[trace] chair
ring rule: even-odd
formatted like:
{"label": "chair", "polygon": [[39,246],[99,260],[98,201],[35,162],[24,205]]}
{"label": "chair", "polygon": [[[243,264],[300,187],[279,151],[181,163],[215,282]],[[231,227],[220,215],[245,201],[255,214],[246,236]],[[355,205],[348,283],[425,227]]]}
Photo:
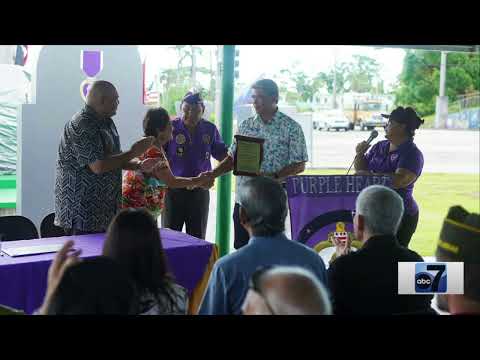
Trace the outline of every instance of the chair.
{"label": "chair", "polygon": [[15,215],[13,216],[4,216],[0,217],[0,234],[3,234],[3,241],[27,240],[28,239],[37,239],[39,238],[37,229],[33,222],[24,216]]}
{"label": "chair", "polygon": [[58,237],[67,236],[62,228],[55,225],[54,224],[55,213],[51,213],[45,217],[42,221],[40,227],[40,234],[42,238],[49,237]]}

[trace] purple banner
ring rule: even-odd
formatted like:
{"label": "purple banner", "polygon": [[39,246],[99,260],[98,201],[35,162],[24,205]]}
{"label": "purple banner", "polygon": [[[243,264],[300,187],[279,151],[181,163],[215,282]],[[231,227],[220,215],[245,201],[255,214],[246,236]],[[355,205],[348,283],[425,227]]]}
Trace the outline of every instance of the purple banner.
{"label": "purple banner", "polygon": [[103,56],[102,51],[90,51],[82,50],[81,63],[81,67],[82,69],[88,77],[94,77],[102,70],[103,66]]}
{"label": "purple banner", "polygon": [[353,231],[351,210],[355,210],[355,202],[358,195],[364,188],[376,184],[391,187],[391,177],[387,176],[328,175],[328,176],[313,175],[309,176],[294,176],[287,178],[287,190],[290,212],[292,239],[313,247],[322,241],[327,240],[328,233],[336,230],[336,222],[342,222],[346,223],[346,231],[351,232]]}

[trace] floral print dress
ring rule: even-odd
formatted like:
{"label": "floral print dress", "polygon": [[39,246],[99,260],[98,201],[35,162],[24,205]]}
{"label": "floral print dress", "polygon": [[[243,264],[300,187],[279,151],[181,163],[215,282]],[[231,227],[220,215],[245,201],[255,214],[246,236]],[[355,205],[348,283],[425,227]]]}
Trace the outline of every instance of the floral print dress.
{"label": "floral print dress", "polygon": [[[122,184],[122,189],[121,208],[145,208],[151,212],[154,217],[158,217],[161,213],[165,205],[165,197],[167,190],[167,184],[151,175],[143,173],[141,170],[129,170],[124,173]],[[160,163],[159,167],[166,168],[170,167],[166,158],[163,150],[153,146],[146,151],[143,155],[139,157],[140,161],[150,158],[159,158]]]}

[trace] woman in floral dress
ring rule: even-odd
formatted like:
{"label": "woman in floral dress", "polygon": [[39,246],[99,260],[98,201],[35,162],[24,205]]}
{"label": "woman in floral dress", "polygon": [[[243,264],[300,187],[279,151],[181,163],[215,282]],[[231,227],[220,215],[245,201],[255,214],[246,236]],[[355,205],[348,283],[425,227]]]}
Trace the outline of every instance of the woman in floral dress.
{"label": "woman in floral dress", "polygon": [[152,146],[143,155],[139,157],[140,161],[150,158],[155,158],[159,160],[151,173],[145,173],[139,170],[127,170],[123,176],[121,208],[145,208],[150,211],[155,218],[160,215],[164,207],[164,200],[168,188],[186,188],[202,187],[209,188],[214,184],[208,181],[208,177],[200,175],[192,178],[176,177],[172,174],[168,161],[163,150],[163,146],[172,139],[172,127],[169,114],[163,107],[153,108],[148,110],[143,121],[143,127],[145,136],[154,136],[156,139]]}

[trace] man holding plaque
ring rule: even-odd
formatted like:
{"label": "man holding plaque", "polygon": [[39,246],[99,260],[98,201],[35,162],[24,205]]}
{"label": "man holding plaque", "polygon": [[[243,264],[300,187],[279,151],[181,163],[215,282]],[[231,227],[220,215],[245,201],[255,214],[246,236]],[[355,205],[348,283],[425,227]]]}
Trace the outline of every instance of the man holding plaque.
{"label": "man holding plaque", "polygon": [[[168,143],[164,147],[173,175],[177,177],[197,177],[200,173],[211,171],[211,156],[220,162],[226,157],[228,148],[224,143],[216,126],[203,118],[205,106],[199,92],[192,90],[186,94],[182,101],[181,106],[183,116],[172,120],[173,132],[173,139]],[[198,238],[205,239],[209,209],[209,188],[213,183],[213,179],[209,183],[205,183],[202,187],[169,189],[165,199],[165,208],[162,217],[162,226],[181,231],[185,223],[187,233]]]}
{"label": "man holding plaque", "polygon": [[277,84],[269,79],[262,79],[252,85],[252,97],[256,115],[240,123],[235,140],[229,151],[229,156],[218,165],[211,173],[212,178],[218,177],[229,171],[234,169],[234,175],[238,175],[236,179],[236,191],[235,204],[233,216],[235,233],[234,248],[239,249],[248,243],[249,235],[240,223],[238,198],[237,197],[239,187],[251,176],[260,175],[271,177],[282,184],[287,177],[302,173],[305,168],[305,163],[308,159],[305,138],[301,126],[294,120],[278,110],[278,103],[279,93]]}

